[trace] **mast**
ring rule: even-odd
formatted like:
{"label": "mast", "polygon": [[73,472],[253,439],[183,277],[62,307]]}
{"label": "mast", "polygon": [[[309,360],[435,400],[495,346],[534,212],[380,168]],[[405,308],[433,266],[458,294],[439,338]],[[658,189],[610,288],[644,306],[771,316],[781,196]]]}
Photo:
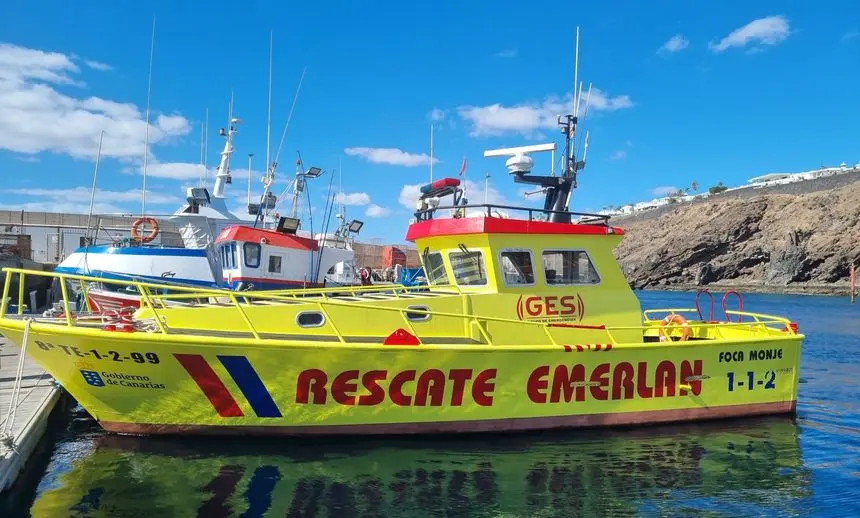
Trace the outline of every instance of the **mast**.
{"label": "mast", "polygon": [[[551,169],[550,175],[535,175],[530,172],[534,162],[526,153],[542,151],[554,151],[556,144],[526,146],[488,151],[484,152],[484,157],[499,156],[512,156],[505,164],[516,182],[540,186],[545,195],[544,210],[550,211],[549,222],[568,223],[572,220],[569,211],[572,190],[576,187],[577,172],[585,167],[585,152],[581,161],[577,161],[574,147],[582,86],[578,79],[579,28],[577,26],[576,53],[574,72],[574,90],[572,96],[573,101],[571,113],[558,117],[557,121],[564,136],[564,154],[562,166],[557,177]],[[485,204],[488,197],[488,175],[485,179]],[[588,137],[586,133],[585,144],[586,151],[588,146]]]}
{"label": "mast", "polygon": [[150,58],[149,64],[148,85],[147,90],[146,119],[145,124],[146,124],[143,167],[143,177],[142,204],[141,215],[146,215],[146,201],[147,179],[148,152],[150,133],[150,107],[151,93],[152,75],[154,52],[155,37],[156,21],[154,16],[153,18]]}
{"label": "mast", "polygon": [[230,110],[229,108],[230,115],[228,129],[220,128],[220,135],[225,137],[225,143],[223,151],[221,153],[221,159],[215,175],[215,184],[213,190],[212,197],[223,199],[226,185],[230,180],[230,159],[233,152],[233,137],[237,130],[237,125],[240,121],[240,119],[232,117],[233,97],[231,93]]}
{"label": "mast", "polygon": [[94,208],[94,201],[96,189],[98,172],[100,163],[103,140],[105,132],[103,129],[100,133],[95,167],[93,175],[93,182],[91,191],[91,195],[85,238],[85,243],[88,250],[91,241],[98,235],[98,229],[92,239],[89,234],[92,215]]}
{"label": "mast", "polygon": [[293,192],[293,198],[291,212],[291,218],[297,218],[299,199],[300,201],[300,195],[303,190],[303,184],[301,159],[297,159],[296,164],[296,169]]}
{"label": "mast", "polygon": [[267,132],[266,155],[266,168],[267,172],[270,167],[271,161],[270,153],[271,131],[271,115],[272,93],[272,66],[273,44],[273,33],[270,32],[269,64],[268,100],[267,117]]}

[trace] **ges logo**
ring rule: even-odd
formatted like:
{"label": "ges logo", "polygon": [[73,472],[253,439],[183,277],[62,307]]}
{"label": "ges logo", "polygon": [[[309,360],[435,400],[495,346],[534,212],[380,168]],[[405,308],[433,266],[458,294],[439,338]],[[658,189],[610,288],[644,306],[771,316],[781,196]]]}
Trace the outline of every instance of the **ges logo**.
{"label": "ges logo", "polygon": [[530,296],[526,297],[520,296],[517,301],[516,308],[517,317],[521,320],[567,320],[582,321],[585,314],[585,305],[581,295],[553,296]]}
{"label": "ges logo", "polygon": [[95,371],[81,369],[80,372],[87,383],[88,384],[95,387],[104,387],[105,384],[99,373]]}

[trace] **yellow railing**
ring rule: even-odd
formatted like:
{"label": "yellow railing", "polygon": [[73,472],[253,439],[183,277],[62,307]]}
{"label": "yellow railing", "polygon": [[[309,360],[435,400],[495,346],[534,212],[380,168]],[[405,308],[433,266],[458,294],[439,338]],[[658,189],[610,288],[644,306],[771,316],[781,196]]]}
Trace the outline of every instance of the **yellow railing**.
{"label": "yellow railing", "polygon": [[[551,331],[556,329],[604,331],[612,344],[618,344],[611,331],[630,330],[639,330],[643,332],[654,329],[654,324],[659,321],[649,317],[656,313],[696,312],[696,309],[657,309],[644,311],[645,326],[595,326],[571,324],[558,322],[535,322],[516,320],[510,318],[377,305],[351,301],[343,301],[331,296],[336,293],[349,293],[357,296],[369,293],[410,293],[426,291],[427,287],[407,287],[398,285],[326,288],[322,289],[263,292],[245,291],[239,292],[223,289],[188,287],[139,281],[106,279],[65,273],[36,271],[14,268],[3,268],[6,272],[0,316],[4,318],[7,313],[12,274],[17,274],[19,283],[17,314],[23,314],[23,285],[28,275],[60,279],[65,326],[74,326],[66,285],[67,281],[78,281],[89,311],[89,302],[86,296],[86,283],[98,283],[110,285],[129,286],[135,287],[141,299],[140,308],[151,310],[159,333],[168,334],[166,322],[159,313],[158,305],[162,310],[168,307],[168,302],[195,299],[226,299],[235,308],[254,339],[264,340],[243,306],[250,307],[257,301],[283,302],[312,304],[316,306],[330,325],[340,343],[345,343],[346,339],[330,317],[326,307],[346,307],[399,313],[410,333],[417,337],[417,333],[407,314],[425,314],[431,316],[460,318],[476,324],[480,335],[488,345],[492,342],[483,322],[492,322],[541,327],[552,345],[560,345]],[[689,328],[748,328],[752,337],[755,328],[762,329],[769,325],[783,325],[791,334],[796,334],[788,319],[769,315],[735,311],[727,311],[732,315],[752,318],[753,322],[688,323]],[[451,285],[452,292],[443,292],[469,299],[469,295]],[[171,289],[172,294],[158,294],[152,292]],[[434,287],[433,293],[439,293],[438,287]]]}

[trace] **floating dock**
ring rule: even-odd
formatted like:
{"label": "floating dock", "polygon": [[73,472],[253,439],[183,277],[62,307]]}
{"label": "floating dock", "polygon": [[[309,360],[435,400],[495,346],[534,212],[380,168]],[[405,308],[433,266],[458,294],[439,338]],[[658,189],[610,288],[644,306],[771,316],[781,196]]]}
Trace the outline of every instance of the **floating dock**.
{"label": "floating dock", "polygon": [[54,379],[29,358],[25,358],[17,400],[12,418],[10,415],[10,403],[13,399],[20,356],[20,349],[0,335],[0,436],[0,493],[11,487],[46,430],[48,419],[54,407],[60,398],[62,390],[54,383]]}

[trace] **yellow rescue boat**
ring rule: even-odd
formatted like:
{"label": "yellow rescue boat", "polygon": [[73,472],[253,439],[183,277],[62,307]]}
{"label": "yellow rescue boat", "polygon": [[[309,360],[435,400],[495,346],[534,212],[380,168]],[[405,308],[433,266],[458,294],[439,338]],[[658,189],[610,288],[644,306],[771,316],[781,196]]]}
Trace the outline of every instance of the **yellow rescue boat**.
{"label": "yellow rescue boat", "polygon": [[[65,286],[72,283],[86,289],[88,277],[7,268],[0,331],[27,350],[107,431],[137,434],[362,434],[511,431],[570,427],[626,425],[795,412],[802,340],[796,325],[784,318],[727,309],[725,321],[715,321],[714,310],[674,309],[644,311],[612,254],[624,234],[605,217],[568,212],[568,201],[579,165],[567,148],[562,175],[533,176],[530,152],[556,150],[553,144],[491,151],[484,156],[510,155],[507,165],[516,182],[540,185],[546,193],[545,209],[520,209],[488,205],[468,206],[456,179],[442,179],[425,187],[407,237],[417,245],[429,285],[420,287],[356,287],[275,292],[240,292],[170,287],[147,283],[98,280],[133,287],[141,296],[141,308],[132,314],[107,315],[73,311]],[[23,291],[19,291],[18,315],[6,315],[13,276],[21,287],[31,275],[56,276],[64,289],[63,314],[32,318],[23,312]],[[565,135],[573,135],[574,116],[566,119]],[[454,204],[441,207],[439,199],[452,195]]]}

